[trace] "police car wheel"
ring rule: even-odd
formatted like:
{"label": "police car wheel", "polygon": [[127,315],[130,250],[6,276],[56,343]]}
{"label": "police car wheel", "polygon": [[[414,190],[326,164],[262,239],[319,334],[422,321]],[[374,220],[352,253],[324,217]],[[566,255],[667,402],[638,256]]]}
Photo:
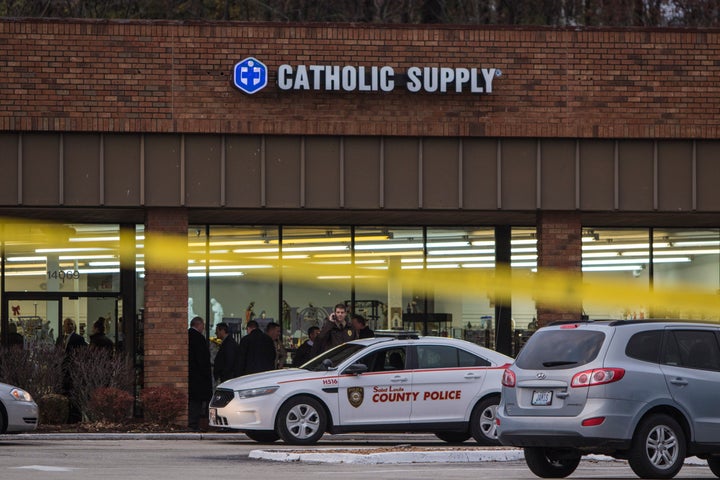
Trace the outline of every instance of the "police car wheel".
{"label": "police car wheel", "polygon": [[435,436],[439,439],[445,442],[450,443],[462,443],[469,439],[472,435],[468,432],[435,432]]}
{"label": "police car wheel", "polygon": [[475,407],[470,418],[471,433],[476,442],[481,445],[500,445],[497,435],[496,414],[497,406],[499,402],[499,397],[495,396],[486,399],[478,403]]}
{"label": "police car wheel", "polygon": [[324,408],[320,402],[313,398],[305,396],[299,396],[290,399],[283,404],[279,411],[277,421],[277,431],[285,443],[299,445],[307,445],[316,443],[323,435],[326,429],[327,419]]}
{"label": "police car wheel", "polygon": [[245,435],[252,440],[259,443],[272,443],[280,438],[278,434],[274,431],[245,431]]}

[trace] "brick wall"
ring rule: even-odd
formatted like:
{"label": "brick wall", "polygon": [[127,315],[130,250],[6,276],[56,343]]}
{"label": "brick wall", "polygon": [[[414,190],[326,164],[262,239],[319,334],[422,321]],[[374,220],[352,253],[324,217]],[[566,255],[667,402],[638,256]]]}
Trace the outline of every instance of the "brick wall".
{"label": "brick wall", "polygon": [[[145,387],[164,386],[174,386],[187,393],[188,367],[188,343],[187,298],[188,284],[186,270],[187,265],[185,257],[179,256],[178,270],[170,270],[154,264],[151,257],[147,257],[145,267],[144,357]],[[146,222],[146,244],[153,233],[174,234],[187,238],[188,225],[186,209],[158,208],[147,209]]]}
{"label": "brick wall", "polygon": [[[580,215],[576,213],[558,212],[541,212],[538,216],[538,223],[537,227],[538,239],[537,245],[538,253],[538,269],[551,268],[581,274],[582,266],[582,231]],[[545,306],[538,302],[536,306],[539,326],[543,326],[553,321],[564,320],[581,320],[582,305],[572,306],[560,309]]]}
{"label": "brick wall", "polygon": [[[718,138],[720,130],[716,117],[720,107],[720,30],[701,30],[505,28],[494,27],[329,25],[217,23],[182,23],[137,21],[17,20],[0,20],[0,131],[199,132],[224,133],[616,138]],[[504,74],[495,80],[493,94],[411,94],[399,88],[390,93],[363,93],[283,92],[273,83],[255,95],[244,95],[231,85],[232,65],[251,54],[265,62],[273,73],[280,64],[388,65],[403,71],[409,66],[496,67]]]}

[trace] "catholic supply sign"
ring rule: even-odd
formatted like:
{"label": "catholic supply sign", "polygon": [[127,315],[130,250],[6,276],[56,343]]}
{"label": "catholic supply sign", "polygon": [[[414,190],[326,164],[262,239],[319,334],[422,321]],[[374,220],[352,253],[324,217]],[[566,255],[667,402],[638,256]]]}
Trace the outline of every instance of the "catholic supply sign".
{"label": "catholic supply sign", "polygon": [[[282,64],[277,69],[275,76],[278,88],[283,91],[352,92],[380,92],[387,93],[399,90],[404,90],[411,93],[462,93],[483,94],[492,93],[494,79],[502,75],[501,70],[496,68],[464,67],[412,66],[405,71],[396,71],[392,66],[351,66],[329,65],[298,65]],[[233,84],[240,90],[248,94],[253,94],[263,89],[268,84],[269,70],[261,61],[249,56],[234,66]]]}

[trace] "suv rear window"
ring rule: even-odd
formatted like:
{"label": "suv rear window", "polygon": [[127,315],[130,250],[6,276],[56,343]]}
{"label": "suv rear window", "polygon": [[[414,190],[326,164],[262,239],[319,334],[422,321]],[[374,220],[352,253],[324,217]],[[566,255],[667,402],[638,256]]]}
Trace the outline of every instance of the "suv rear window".
{"label": "suv rear window", "polygon": [[579,367],[592,361],[597,357],[605,338],[605,333],[598,331],[567,329],[561,330],[541,330],[535,333],[529,340],[518,356],[515,363],[517,367],[524,369],[538,370],[543,369],[569,369]]}

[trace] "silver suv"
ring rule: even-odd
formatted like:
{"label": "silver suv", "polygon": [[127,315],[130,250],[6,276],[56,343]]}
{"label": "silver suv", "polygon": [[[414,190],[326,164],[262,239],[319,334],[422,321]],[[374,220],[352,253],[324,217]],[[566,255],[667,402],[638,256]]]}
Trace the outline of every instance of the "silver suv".
{"label": "silver suv", "polygon": [[523,447],[527,465],[534,474],[543,478],[560,478],[568,476],[577,468],[582,455],[590,453],[605,454],[628,461],[634,472],[641,478],[672,478],[679,472],[687,455],[705,458],[714,474],[720,476],[720,325],[659,320],[638,321],[601,321],[554,324],[539,330],[530,338],[512,366],[504,371],[501,401],[497,411],[498,436],[503,445]]}

